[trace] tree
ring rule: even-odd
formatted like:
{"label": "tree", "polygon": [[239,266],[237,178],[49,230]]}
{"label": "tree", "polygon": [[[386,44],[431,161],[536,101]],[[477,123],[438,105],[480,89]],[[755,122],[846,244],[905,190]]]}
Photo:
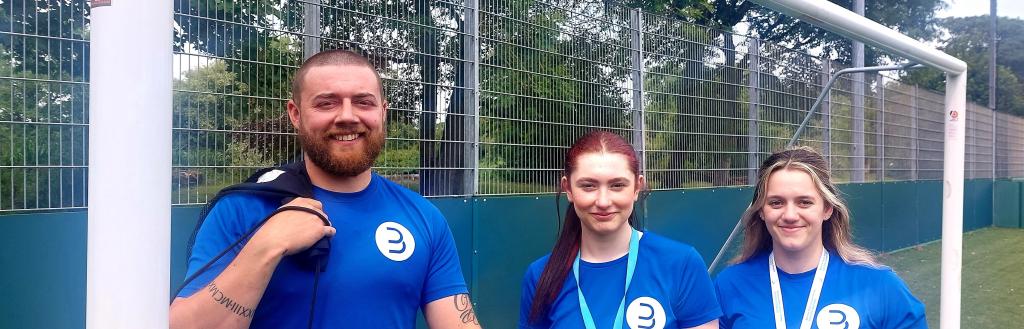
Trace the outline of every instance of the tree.
{"label": "tree", "polygon": [[550,3],[523,0],[491,3],[486,10],[491,13],[481,20],[482,39],[489,40],[481,45],[481,112],[481,140],[484,144],[481,155],[481,182],[494,181],[508,182],[513,186],[525,186],[513,192],[535,192],[548,191],[556,184],[559,172],[537,170],[563,167],[566,147],[588,130],[599,128],[615,131],[630,139],[627,129],[633,126],[629,103],[630,91],[619,86],[629,80],[630,65],[628,49],[621,48],[623,41],[628,42],[629,30],[618,27],[612,22],[624,22],[623,11],[611,7],[591,6],[585,15],[577,15]]}
{"label": "tree", "polygon": [[[942,19],[941,26],[948,31],[949,37],[942,39],[937,38],[932,41],[943,43],[942,50],[968,63],[967,100],[980,104],[988,104],[988,84],[990,56],[989,16],[977,16],[975,17],[949,18]],[[997,34],[1000,38],[997,51],[997,88],[996,111],[1005,112],[1024,116],[1024,95],[1020,94],[1024,87],[1024,20],[1012,18],[999,17]],[[901,80],[935,90],[945,90],[945,75],[936,69],[922,69],[908,72]]]}
{"label": "tree", "polygon": [[[764,41],[783,44],[801,52],[821,48],[827,56],[834,58],[843,63],[850,63],[852,58],[850,40],[815,26],[760,6],[749,0],[639,0],[634,2],[654,11],[671,14],[675,17],[730,32],[739,22],[748,21],[752,32]],[[943,0],[865,0],[865,17],[917,39],[928,39],[936,35],[937,12],[947,6]],[[870,47],[865,47],[865,65],[877,64],[881,58],[894,59]],[[851,8],[853,0],[828,0],[844,8]]]}

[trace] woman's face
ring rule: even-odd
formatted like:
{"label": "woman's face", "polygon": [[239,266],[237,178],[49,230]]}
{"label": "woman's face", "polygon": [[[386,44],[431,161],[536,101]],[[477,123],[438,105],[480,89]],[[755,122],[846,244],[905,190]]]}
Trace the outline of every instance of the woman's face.
{"label": "woman's face", "polygon": [[798,255],[813,248],[822,248],[822,224],[832,215],[832,207],[825,202],[810,175],[803,170],[783,168],[774,172],[769,176],[765,192],[765,202],[760,211],[760,216],[765,223],[773,242],[773,251],[777,253],[789,253]]}
{"label": "woman's face", "polygon": [[635,174],[630,168],[628,158],[623,155],[615,153],[593,152],[580,155],[577,161],[575,170],[567,177],[562,177],[561,184],[581,221],[582,229],[593,234],[605,235],[629,229],[628,219],[632,212],[634,204],[644,183],[644,178]]}

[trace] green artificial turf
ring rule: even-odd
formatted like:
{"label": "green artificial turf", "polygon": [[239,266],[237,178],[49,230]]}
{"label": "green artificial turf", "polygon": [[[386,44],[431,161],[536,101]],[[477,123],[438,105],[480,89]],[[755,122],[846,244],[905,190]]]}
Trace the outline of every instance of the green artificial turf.
{"label": "green artificial turf", "polygon": [[[963,241],[963,266],[961,310],[961,328],[979,329],[992,328],[1024,328],[1024,229],[986,228],[964,234]],[[915,296],[925,303],[929,328],[939,328],[941,240],[883,255],[879,258],[884,264],[891,266],[908,285]]]}

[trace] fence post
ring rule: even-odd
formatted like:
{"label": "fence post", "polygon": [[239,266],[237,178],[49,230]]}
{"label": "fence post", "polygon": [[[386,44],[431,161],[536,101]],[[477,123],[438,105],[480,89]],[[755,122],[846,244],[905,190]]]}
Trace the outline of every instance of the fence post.
{"label": "fence post", "polygon": [[996,173],[996,161],[997,159],[996,154],[997,150],[996,143],[997,132],[996,134],[997,126],[997,113],[994,108],[989,111],[991,115],[991,133],[992,131],[991,140],[991,161],[992,167],[991,176],[994,181],[997,178]]}
{"label": "fence post", "polygon": [[748,166],[748,182],[751,186],[757,182],[757,169],[760,164],[759,157],[760,153],[759,140],[759,85],[759,40],[755,38],[750,38],[748,46],[748,67],[749,71],[748,88],[749,105],[748,106],[748,127],[747,131],[748,139]]}
{"label": "fence post", "polygon": [[864,82],[864,73],[854,73],[851,80],[852,84],[852,121],[853,130],[852,134],[853,144],[853,152],[851,162],[851,182],[865,182],[865,135]]}
{"label": "fence post", "polygon": [[919,134],[918,127],[918,108],[917,104],[918,96],[918,86],[914,85],[912,88],[912,93],[910,98],[911,114],[911,147],[910,158],[911,179],[916,181],[919,177],[918,172]]}
{"label": "fence post", "polygon": [[645,140],[646,132],[643,93],[644,93],[643,72],[644,67],[643,46],[643,11],[639,8],[635,8],[630,11],[631,49],[631,67],[633,120],[632,131],[633,136],[632,140],[634,148],[638,151],[641,171],[646,175],[646,145]]}
{"label": "fence post", "polygon": [[[831,91],[828,91],[828,93],[820,105],[823,130],[823,155],[831,169],[832,164],[831,155],[831,112]],[[823,57],[822,60],[822,70],[820,76],[820,85],[823,89],[830,79],[831,67],[831,60]]]}
{"label": "fence post", "polygon": [[876,119],[878,132],[876,136],[877,151],[879,158],[878,179],[881,183],[885,181],[886,166],[885,155],[885,127],[886,123],[885,110],[885,91],[884,76],[878,74],[876,80],[878,91],[878,108],[879,114]]}
{"label": "fence post", "polygon": [[[964,138],[964,179],[971,179],[975,178],[976,160],[976,141],[977,143],[976,119],[964,122],[965,127]],[[973,103],[966,103],[963,109],[963,115],[969,117],[973,117]]]}
{"label": "fence post", "polygon": [[463,149],[464,159],[468,159],[470,170],[462,172],[467,176],[464,180],[464,194],[475,195],[479,193],[479,157],[480,153],[479,118],[480,95],[479,74],[480,49],[479,42],[479,0],[468,0],[464,10],[465,20],[463,27],[467,30],[463,35],[465,48],[462,50],[466,57],[463,62],[466,80],[464,88],[469,89],[463,94],[465,98],[463,102],[465,109],[464,113],[469,120],[469,124],[464,125],[465,133],[463,134],[467,139]]}
{"label": "fence post", "polygon": [[319,52],[321,48],[320,29],[321,25],[320,6],[320,0],[312,0],[308,3],[303,3],[304,10],[303,21],[303,60],[307,59]]}

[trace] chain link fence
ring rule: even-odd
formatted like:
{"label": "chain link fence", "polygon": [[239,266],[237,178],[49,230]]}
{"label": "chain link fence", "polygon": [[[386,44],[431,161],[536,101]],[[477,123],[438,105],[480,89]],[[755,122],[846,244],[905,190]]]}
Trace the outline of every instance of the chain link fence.
{"label": "chain link fence", "polygon": [[[642,153],[644,171],[653,190],[750,184],[761,160],[787,143],[829,78],[843,67],[839,63],[798,52],[748,36],[734,34],[596,0],[339,1],[335,0],[250,1],[178,0],[174,1],[173,169],[170,179],[174,205],[203,204],[221,188],[242,180],[257,168],[295,160],[301,155],[284,109],[290,94],[290,78],[303,59],[322,49],[349,48],[365,52],[383,76],[388,104],[387,143],[375,166],[377,172],[427,196],[507,195],[555,192],[567,147],[587,130],[604,129],[623,135]],[[0,1],[0,123],[0,212],[84,208],[86,204],[88,109],[88,5],[82,0]],[[839,182],[859,182],[942,179],[944,96],[890,78],[871,74],[840,77],[798,141],[826,154]],[[1024,119],[969,103],[967,115],[966,179],[1024,177]]]}

